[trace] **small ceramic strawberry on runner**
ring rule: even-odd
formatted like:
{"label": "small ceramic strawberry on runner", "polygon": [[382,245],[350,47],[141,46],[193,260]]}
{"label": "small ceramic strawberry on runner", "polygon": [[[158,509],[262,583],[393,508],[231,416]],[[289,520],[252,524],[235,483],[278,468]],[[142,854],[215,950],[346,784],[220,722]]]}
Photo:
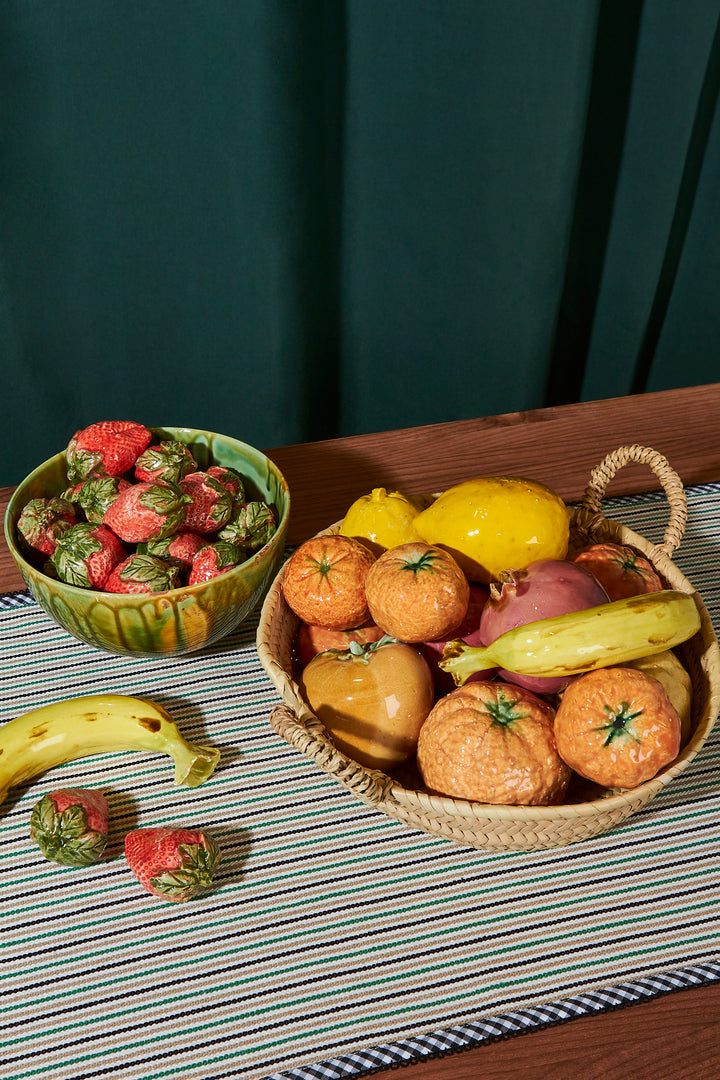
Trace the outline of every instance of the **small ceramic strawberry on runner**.
{"label": "small ceramic strawberry on runner", "polygon": [[71,439],[66,450],[68,481],[74,483],[90,475],[120,476],[134,467],[138,458],[152,441],[152,432],[142,424],[132,421],[100,421],[76,432]]}
{"label": "small ceramic strawberry on runner", "polygon": [[101,792],[91,789],[58,789],[47,794],[35,804],[31,813],[30,830],[31,837],[40,849],[45,858],[64,866],[81,867],[92,865],[100,860],[107,844],[109,813],[107,800]]}
{"label": "small ceramic strawberry on runner", "polygon": [[142,886],[152,894],[172,902],[181,902],[189,900],[207,891],[212,885],[214,871],[220,857],[220,851],[215,841],[202,830],[165,826],[135,829],[125,836],[125,855],[128,865]]}

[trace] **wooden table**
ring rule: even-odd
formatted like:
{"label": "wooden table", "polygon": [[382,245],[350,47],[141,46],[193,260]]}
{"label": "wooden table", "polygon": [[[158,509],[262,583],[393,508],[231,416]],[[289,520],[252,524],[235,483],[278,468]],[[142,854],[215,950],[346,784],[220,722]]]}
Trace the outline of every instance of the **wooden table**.
{"label": "wooden table", "polygon": [[[629,442],[650,446],[664,454],[687,485],[720,481],[720,382],[712,385],[338,439],[267,450],[287,478],[293,498],[288,542],[294,544],[342,517],[351,500],[379,485],[410,494],[439,491],[468,477],[506,473],[542,479],[569,501],[580,499],[592,469],[609,452]],[[713,1080],[720,1075],[720,986],[714,985],[664,996],[648,1003],[528,1034],[434,1061],[412,1066],[409,1076],[424,1080],[628,1080]],[[656,488],[655,476],[644,466],[627,466],[609,485],[608,495],[628,494]],[[22,589],[24,585],[4,543],[0,541],[0,592]],[[0,503],[3,512],[13,489],[1,488]]]}

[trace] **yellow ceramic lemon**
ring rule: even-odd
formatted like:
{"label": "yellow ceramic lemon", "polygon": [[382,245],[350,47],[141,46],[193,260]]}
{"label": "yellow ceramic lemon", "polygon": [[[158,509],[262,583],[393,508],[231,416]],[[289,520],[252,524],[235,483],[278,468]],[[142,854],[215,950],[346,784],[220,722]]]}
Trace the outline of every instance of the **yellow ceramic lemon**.
{"label": "yellow ceramic lemon", "polygon": [[348,509],[342,523],[340,531],[343,535],[356,539],[370,547],[376,555],[387,549],[411,542],[417,542],[420,538],[414,529],[413,522],[419,511],[419,505],[398,491],[389,492],[381,486],[357,499]]}
{"label": "yellow ceramic lemon", "polygon": [[531,562],[548,559],[563,559],[567,553],[569,534],[569,514],[559,495],[538,481],[510,476],[500,476],[468,480],[448,489],[413,519],[413,526],[424,541],[448,549],[471,580],[486,583],[496,580],[504,569],[524,569]]}

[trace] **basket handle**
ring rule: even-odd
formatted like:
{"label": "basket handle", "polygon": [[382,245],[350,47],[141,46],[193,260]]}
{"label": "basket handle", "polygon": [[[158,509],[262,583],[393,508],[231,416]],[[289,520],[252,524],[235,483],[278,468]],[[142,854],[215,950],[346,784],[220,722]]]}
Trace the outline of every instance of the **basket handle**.
{"label": "basket handle", "polygon": [[289,706],[283,704],[275,707],[270,715],[270,724],[277,733],[302,753],[316,762],[321,769],[346,786],[365,803],[375,806],[386,800],[391,784],[390,778],[380,771],[367,769],[343,755],[330,741],[321,722],[311,712],[306,712],[300,721]]}
{"label": "basket handle", "polygon": [[646,464],[654,471],[668,499],[670,510],[670,516],[664,535],[663,543],[656,546],[655,551],[670,556],[681,542],[687,521],[687,498],[681,479],[663,455],[651,448],[633,444],[620,447],[607,455],[603,461],[592,471],[590,480],[585,490],[582,501],[583,508],[597,514],[602,513],[601,504],[607,487],[619,469],[630,462]]}

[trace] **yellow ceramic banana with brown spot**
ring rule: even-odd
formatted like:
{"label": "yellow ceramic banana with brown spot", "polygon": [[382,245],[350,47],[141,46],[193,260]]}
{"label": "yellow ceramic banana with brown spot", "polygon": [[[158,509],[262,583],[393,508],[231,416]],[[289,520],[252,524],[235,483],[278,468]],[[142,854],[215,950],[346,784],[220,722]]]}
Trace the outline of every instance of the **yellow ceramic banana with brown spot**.
{"label": "yellow ceramic banana with brown spot", "polygon": [[693,596],[672,590],[666,590],[623,599],[576,612],[533,622],[505,632],[487,647],[471,647],[460,641],[449,642],[439,666],[451,674],[457,685],[463,685],[473,673],[498,667],[522,675],[552,677],[577,674],[603,667],[622,664],[631,660],[660,653],[688,640],[700,627],[700,614]]}
{"label": "yellow ceramic banana with brown spot", "polygon": [[10,788],[65,762],[96,754],[123,751],[143,751],[168,755],[175,763],[175,783],[191,787],[199,786],[212,774],[221,754],[216,748],[200,746],[185,739],[165,709],[152,701],[123,695],[107,694],[73,698],[39,708],[13,719],[0,728],[0,803]]}

